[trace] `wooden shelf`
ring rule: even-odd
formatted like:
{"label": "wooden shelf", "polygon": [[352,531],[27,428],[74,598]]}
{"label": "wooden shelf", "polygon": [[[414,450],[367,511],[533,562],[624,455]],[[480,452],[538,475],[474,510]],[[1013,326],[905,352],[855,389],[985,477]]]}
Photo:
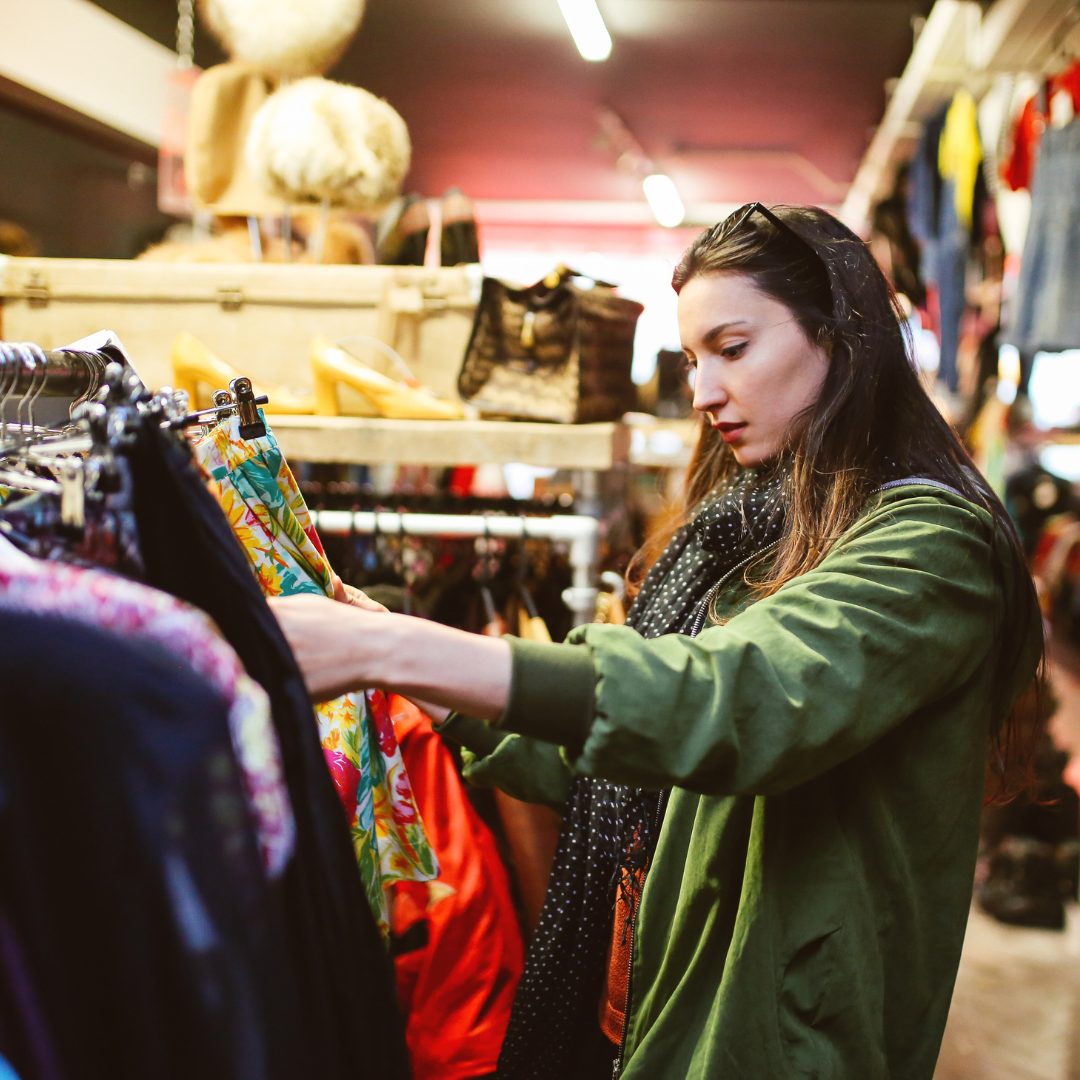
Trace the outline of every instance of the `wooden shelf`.
{"label": "wooden shelf", "polygon": [[604,470],[628,459],[630,429],[619,423],[568,425],[499,421],[469,421],[392,420],[357,417],[326,417],[295,415],[267,415],[267,419],[286,458],[299,461],[367,464],[385,462],[441,466],[520,463],[543,467]]}

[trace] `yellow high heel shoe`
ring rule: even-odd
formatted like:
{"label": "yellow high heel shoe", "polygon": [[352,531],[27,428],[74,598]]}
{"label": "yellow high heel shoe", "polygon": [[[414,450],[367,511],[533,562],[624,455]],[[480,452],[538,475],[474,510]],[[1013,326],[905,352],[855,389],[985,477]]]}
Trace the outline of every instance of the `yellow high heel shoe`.
{"label": "yellow high heel shoe", "polygon": [[[188,332],[182,332],[174,341],[170,353],[176,389],[188,391],[192,409],[211,406],[210,396],[214,389],[227,388],[231,380],[239,377],[241,373],[217,357],[200,341]],[[315,412],[315,397],[295,394],[283,388],[264,385],[252,380],[256,397],[265,394],[270,398],[264,410],[270,414],[311,414]],[[204,385],[207,389],[205,393],[199,393]]]}
{"label": "yellow high heel shoe", "polygon": [[397,419],[462,419],[464,414],[459,404],[438,399],[421,389],[412,388],[403,382],[397,382],[356,360],[342,349],[321,338],[312,341],[309,357],[314,377],[315,413],[321,416],[341,416],[336,384],[343,383],[357,390],[371,401],[381,417]]}

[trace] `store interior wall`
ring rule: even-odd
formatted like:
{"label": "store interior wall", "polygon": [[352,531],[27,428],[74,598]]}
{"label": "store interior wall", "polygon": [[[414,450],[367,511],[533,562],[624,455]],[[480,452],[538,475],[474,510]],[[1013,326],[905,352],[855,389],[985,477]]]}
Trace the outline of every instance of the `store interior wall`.
{"label": "store interior wall", "polygon": [[130,259],[161,236],[174,220],[157,210],[157,170],[116,150],[104,147],[0,101],[0,219],[14,222],[29,231],[43,257]]}

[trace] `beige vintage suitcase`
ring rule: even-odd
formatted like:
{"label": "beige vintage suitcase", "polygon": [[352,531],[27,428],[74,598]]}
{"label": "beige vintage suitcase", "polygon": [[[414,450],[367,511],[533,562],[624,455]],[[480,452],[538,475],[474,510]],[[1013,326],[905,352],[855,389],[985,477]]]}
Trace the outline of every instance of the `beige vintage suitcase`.
{"label": "beige vintage suitcase", "polygon": [[[145,382],[154,389],[172,382],[169,348],[181,330],[195,335],[223,360],[256,381],[309,392],[312,386],[307,349],[317,335],[335,342],[363,334],[393,347],[420,381],[447,399],[458,400],[457,380],[469,335],[481,282],[480,266],[449,268],[256,264],[185,264],[111,260],[17,258],[0,256],[0,340],[33,341],[47,348],[61,346],[103,328],[116,331]],[[401,377],[383,349],[358,341],[347,344],[359,359],[387,375]],[[372,408],[363,396],[343,386],[338,391],[344,413],[371,416]]]}

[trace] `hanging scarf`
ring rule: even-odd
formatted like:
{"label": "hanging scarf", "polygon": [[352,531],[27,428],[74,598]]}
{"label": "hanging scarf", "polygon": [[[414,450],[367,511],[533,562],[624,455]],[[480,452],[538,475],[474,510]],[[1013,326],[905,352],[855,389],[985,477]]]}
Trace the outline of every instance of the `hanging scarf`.
{"label": "hanging scarf", "polygon": [[[540,920],[530,948],[498,1064],[497,1080],[567,1080],[574,1075],[583,1047],[594,1041],[615,903],[625,903],[633,912],[662,823],[666,793],[621,786],[591,777],[576,777],[565,805],[559,842]],[[699,605],[718,582],[749,556],[780,539],[784,516],[784,473],[779,470],[763,473],[747,469],[726,480],[670,542],[647,575],[626,621],[645,638],[691,631]]]}

